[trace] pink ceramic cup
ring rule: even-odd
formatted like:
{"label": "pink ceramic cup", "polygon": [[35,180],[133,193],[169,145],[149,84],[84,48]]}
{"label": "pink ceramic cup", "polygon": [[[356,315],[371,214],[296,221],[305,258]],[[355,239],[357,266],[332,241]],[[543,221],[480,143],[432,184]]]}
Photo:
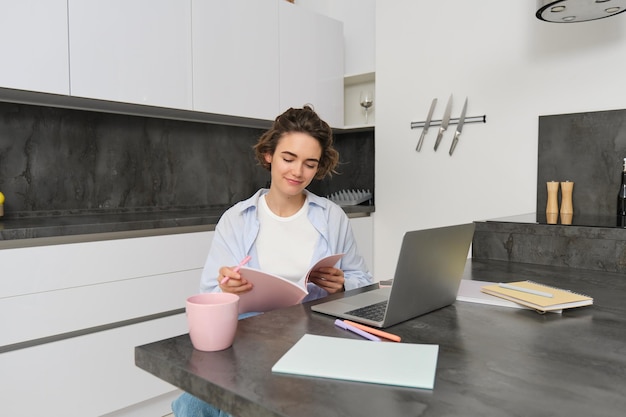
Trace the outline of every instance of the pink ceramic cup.
{"label": "pink ceramic cup", "polygon": [[202,293],[188,298],[186,304],[186,310],[188,322],[190,338],[195,349],[203,351],[217,351],[226,349],[232,345],[236,332],[238,320],[238,308],[239,296],[228,293]]}

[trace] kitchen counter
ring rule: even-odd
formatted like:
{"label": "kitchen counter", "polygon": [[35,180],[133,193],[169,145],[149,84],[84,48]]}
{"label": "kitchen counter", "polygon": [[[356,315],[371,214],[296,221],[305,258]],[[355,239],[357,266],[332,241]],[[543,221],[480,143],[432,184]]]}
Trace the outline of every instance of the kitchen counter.
{"label": "kitchen counter", "polygon": [[612,229],[620,230],[624,228],[623,221],[620,219],[619,223],[616,216],[588,215],[575,214],[571,216],[570,223],[562,223],[560,216],[556,218],[556,223],[548,223],[545,213],[528,213],[518,215],[486,220],[486,222],[497,223],[537,224],[539,225],[552,226],[558,225],[562,226],[585,227],[590,227]]}
{"label": "kitchen counter", "polygon": [[487,259],[578,268],[610,272],[626,273],[626,228],[614,226],[615,218],[610,219],[602,216],[574,216],[572,224],[547,224],[544,216],[533,213],[522,215],[477,222],[472,245],[472,258],[477,259]]}
{"label": "kitchen counter", "polygon": [[[10,216],[0,217],[0,249],[67,243],[172,234],[214,230],[216,223],[228,207],[224,206],[186,209],[159,209],[140,211],[96,211],[85,213],[48,213],[27,217]],[[375,206],[358,205],[343,207],[349,218],[369,216],[375,210]]]}

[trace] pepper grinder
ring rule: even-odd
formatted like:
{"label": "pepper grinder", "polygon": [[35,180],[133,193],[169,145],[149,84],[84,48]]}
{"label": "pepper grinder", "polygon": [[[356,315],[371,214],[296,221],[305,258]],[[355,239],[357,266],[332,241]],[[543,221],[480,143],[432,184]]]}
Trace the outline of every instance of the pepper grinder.
{"label": "pepper grinder", "polygon": [[550,181],[546,183],[547,185],[547,196],[546,215],[546,219],[548,224],[555,224],[558,217],[559,210],[558,209],[558,201],[557,199],[559,186],[559,182],[554,181]]}
{"label": "pepper grinder", "polygon": [[574,182],[569,181],[565,181],[560,183],[561,187],[561,207],[560,211],[562,224],[570,225],[572,223],[573,213],[573,201],[572,196],[573,192]]}

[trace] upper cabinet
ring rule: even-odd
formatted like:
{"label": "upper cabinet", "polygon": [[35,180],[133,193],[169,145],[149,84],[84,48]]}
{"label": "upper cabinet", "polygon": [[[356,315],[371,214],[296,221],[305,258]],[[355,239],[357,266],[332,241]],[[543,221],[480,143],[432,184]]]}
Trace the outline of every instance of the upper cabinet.
{"label": "upper cabinet", "polygon": [[191,6],[191,0],[69,0],[69,31],[71,83],[71,95],[113,101],[188,110],[192,110]]}
{"label": "upper cabinet", "polygon": [[226,2],[215,0],[193,0],[193,70],[194,110],[205,112],[272,120],[289,107],[301,107],[309,102],[327,122],[335,127],[343,127],[343,28],[340,22],[281,0],[233,0]]}
{"label": "upper cabinet", "polygon": [[69,94],[68,41],[67,12],[67,0],[0,0],[0,55],[2,59],[0,66],[0,87],[65,95]]}
{"label": "upper cabinet", "polygon": [[276,0],[192,0],[193,76],[193,92],[194,110],[205,112],[249,117],[259,119],[272,120],[279,114],[279,91],[278,4]]}
{"label": "upper cabinet", "polygon": [[[24,94],[23,90],[56,94],[55,103],[108,111],[130,111],[136,114],[156,114],[194,120],[241,123],[273,120],[289,107],[301,107],[309,102],[332,127],[344,127],[343,95],[344,57],[343,24],[339,21],[283,0],[27,0],[20,1],[0,0],[0,50],[3,60],[0,70],[0,86],[8,89],[1,93],[8,97],[9,90]],[[30,94],[28,102],[37,102],[37,96]],[[42,103],[48,104],[51,97],[42,97]],[[138,105],[130,108],[119,103]],[[182,117],[176,110],[187,111]]]}
{"label": "upper cabinet", "polygon": [[376,12],[376,0],[297,0],[298,6],[323,14],[343,22],[344,28],[345,60],[345,75],[350,78],[364,74],[371,74],[375,73],[375,66]]}
{"label": "upper cabinet", "polygon": [[345,76],[353,76],[361,74],[369,74],[375,72],[375,52],[376,34],[375,0],[333,0],[332,5],[331,16],[336,19],[341,20],[344,24],[345,50]]}
{"label": "upper cabinet", "polygon": [[280,105],[282,110],[291,107],[300,107],[308,103],[312,104],[321,117],[334,127],[343,127],[343,76],[344,72],[343,59],[343,26],[341,22],[294,5],[282,0],[279,4],[280,38]]}

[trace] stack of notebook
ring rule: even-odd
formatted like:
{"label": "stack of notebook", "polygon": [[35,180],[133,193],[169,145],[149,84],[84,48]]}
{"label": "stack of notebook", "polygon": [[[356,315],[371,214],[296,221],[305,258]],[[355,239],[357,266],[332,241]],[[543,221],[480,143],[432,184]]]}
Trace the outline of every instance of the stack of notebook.
{"label": "stack of notebook", "polygon": [[481,291],[522,305],[536,310],[540,312],[546,312],[590,305],[593,305],[593,298],[588,296],[540,284],[530,281],[517,281],[519,282],[503,283],[488,285],[481,287]]}

